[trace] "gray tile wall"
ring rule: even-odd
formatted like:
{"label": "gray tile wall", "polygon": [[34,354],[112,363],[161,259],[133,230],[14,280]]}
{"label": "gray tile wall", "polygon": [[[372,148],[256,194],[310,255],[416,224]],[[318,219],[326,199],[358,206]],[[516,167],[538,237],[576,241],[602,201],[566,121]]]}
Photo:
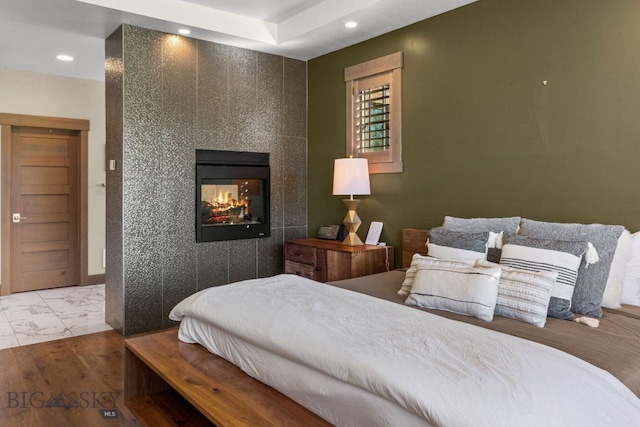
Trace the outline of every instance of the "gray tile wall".
{"label": "gray tile wall", "polygon": [[[124,24],[106,42],[107,158],[117,160],[117,170],[107,172],[107,228],[106,319],[120,333],[127,335],[165,328],[173,325],[167,316],[172,307],[188,295],[205,288],[241,280],[278,274],[283,270],[283,243],[285,239],[305,237],[307,233],[306,190],[307,178],[306,93],[306,62],[209,42],[199,41]],[[271,238],[195,243],[195,152],[196,148],[244,151],[269,152],[271,163]]]}

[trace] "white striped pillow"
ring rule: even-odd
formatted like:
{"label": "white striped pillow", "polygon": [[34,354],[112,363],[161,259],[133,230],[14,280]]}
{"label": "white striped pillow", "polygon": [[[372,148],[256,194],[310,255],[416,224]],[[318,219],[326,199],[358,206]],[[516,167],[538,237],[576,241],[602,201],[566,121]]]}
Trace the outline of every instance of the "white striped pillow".
{"label": "white striped pillow", "polygon": [[518,269],[532,271],[549,271],[558,273],[558,277],[553,286],[549,306],[547,312],[548,316],[572,321],[571,302],[577,277],[583,254],[587,251],[588,242],[575,242],[534,239],[523,236],[506,236],[501,256],[500,264]]}
{"label": "white striped pillow", "polygon": [[449,311],[478,318],[487,321],[492,321],[497,298],[501,268],[484,268],[468,266],[454,266],[446,267],[425,264],[418,267],[411,292],[404,304],[422,307]]}
{"label": "white striped pillow", "polygon": [[400,289],[397,293],[400,295],[409,295],[414,282],[415,275],[420,265],[428,264],[429,265],[437,265],[443,267],[448,267],[456,265],[461,266],[472,266],[475,264],[475,260],[452,260],[454,259],[447,260],[435,258],[428,256],[424,256],[417,253],[412,256],[412,261],[410,266],[405,273],[405,277]]}

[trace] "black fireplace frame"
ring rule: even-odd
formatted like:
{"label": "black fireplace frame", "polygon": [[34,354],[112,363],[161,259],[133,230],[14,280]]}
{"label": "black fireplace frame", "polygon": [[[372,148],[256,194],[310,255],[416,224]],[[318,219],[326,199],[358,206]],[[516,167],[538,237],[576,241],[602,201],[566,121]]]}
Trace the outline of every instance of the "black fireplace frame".
{"label": "black fireplace frame", "polygon": [[[231,240],[270,237],[270,176],[269,153],[210,150],[196,149],[196,195],[195,204],[196,242],[224,241]],[[213,226],[203,226],[201,218],[201,186],[204,179],[244,179],[258,179],[263,181],[262,196],[264,207],[264,221],[260,223],[229,224]]]}

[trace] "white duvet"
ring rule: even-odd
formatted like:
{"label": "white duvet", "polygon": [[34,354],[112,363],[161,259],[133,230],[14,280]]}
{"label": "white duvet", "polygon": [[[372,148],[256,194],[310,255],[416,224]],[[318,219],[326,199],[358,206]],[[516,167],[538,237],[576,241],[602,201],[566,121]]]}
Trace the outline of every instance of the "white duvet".
{"label": "white duvet", "polygon": [[[204,290],[189,297],[177,305],[169,316],[174,320],[182,320],[179,336],[184,342],[197,342],[240,367],[250,375],[270,385],[337,425],[365,425],[506,426],[640,426],[640,400],[612,375],[579,359],[549,347],[361,294],[290,275],[280,275],[271,278],[250,280]],[[284,358],[292,363],[283,366]]]}

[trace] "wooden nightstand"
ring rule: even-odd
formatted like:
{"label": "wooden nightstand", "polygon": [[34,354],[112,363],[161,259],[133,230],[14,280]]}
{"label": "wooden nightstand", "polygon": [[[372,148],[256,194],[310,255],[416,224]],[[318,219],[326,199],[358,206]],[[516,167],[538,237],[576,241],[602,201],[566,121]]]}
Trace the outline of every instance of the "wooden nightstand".
{"label": "wooden nightstand", "polygon": [[340,241],[316,239],[311,238],[289,241],[285,242],[285,273],[298,275],[322,282],[341,280],[387,271],[394,269],[394,252],[392,246],[381,246],[367,245],[351,246],[343,245]]}

